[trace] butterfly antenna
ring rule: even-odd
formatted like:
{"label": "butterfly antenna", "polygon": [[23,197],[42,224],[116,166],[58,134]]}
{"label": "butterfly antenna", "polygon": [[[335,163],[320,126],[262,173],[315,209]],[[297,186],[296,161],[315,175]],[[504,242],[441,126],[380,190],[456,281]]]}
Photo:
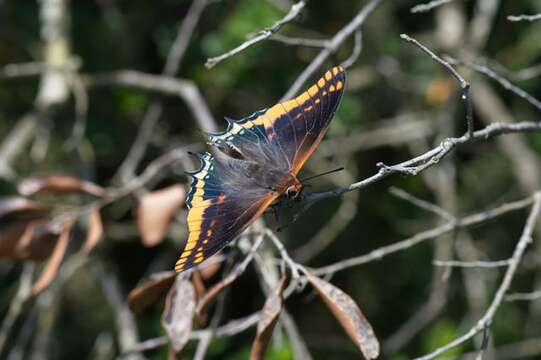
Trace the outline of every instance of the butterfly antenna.
{"label": "butterfly antenna", "polygon": [[326,172],[311,176],[300,180],[300,182],[305,182],[322,176],[337,172],[341,171],[345,169],[344,167],[340,167]]}

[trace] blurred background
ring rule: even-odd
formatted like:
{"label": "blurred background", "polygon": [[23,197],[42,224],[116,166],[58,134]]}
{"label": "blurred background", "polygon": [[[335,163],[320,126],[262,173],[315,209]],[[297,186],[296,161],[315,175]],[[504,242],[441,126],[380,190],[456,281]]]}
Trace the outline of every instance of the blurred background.
{"label": "blurred background", "polygon": [[[286,0],[203,1],[199,0],[130,1],[0,0],[0,311],[0,358],[13,359],[115,358],[140,342],[165,335],[161,322],[165,293],[136,315],[125,307],[128,292],[151,274],[172,269],[187,237],[184,194],[190,182],[182,172],[197,169],[199,163],[184,152],[206,150],[204,131],[225,128],[224,116],[237,119],[278,102],[308,65],[369,1],[308,1],[297,17],[272,36],[208,68],[207,59],[227,52],[287,15],[294,3]],[[541,98],[541,21],[509,21],[509,15],[541,13],[540,1],[453,0],[423,12],[412,11],[421,1],[384,1],[368,15],[358,34],[347,37],[300,88],[304,90],[330,67],[351,57],[345,96],[324,140],[303,171],[307,176],[343,165],[347,170],[315,180],[309,191],[324,191],[356,182],[378,172],[377,163],[396,164],[428,151],[446,137],[462,135],[466,131],[465,111],[458,84],[444,69],[416,47],[399,39],[402,32],[414,37],[437,53],[486,65],[534,97]],[[528,197],[541,188],[541,139],[537,133],[507,135],[460,147],[439,164],[416,176],[394,175],[365,188],[317,203],[279,236],[294,259],[307,267],[320,267],[385,246],[446,223],[446,219],[396,196],[400,189],[436,205],[457,218]],[[335,273],[331,282],[356,300],[380,339],[383,359],[407,359],[427,353],[463,334],[485,313],[507,268],[452,268],[433,265],[433,260],[487,261],[509,259],[521,234],[529,208],[524,207],[487,223],[449,232],[386,257]],[[356,359],[359,352],[321,300],[309,288],[288,298],[285,305],[313,359]],[[490,328],[487,358],[530,359],[541,358],[541,299],[502,303]],[[470,83],[475,125],[478,130],[492,122],[537,121],[540,109],[468,66],[457,67]],[[258,312],[266,298],[257,271],[250,265],[222,298],[220,324]],[[539,226],[511,285],[510,292],[530,292],[541,288],[541,230]],[[254,327],[235,335],[211,340],[205,359],[248,359]],[[282,327],[278,325],[267,355],[269,359],[292,359],[295,351]],[[207,287],[219,281],[241,255],[235,246],[225,252],[226,264],[202,279]],[[445,354],[446,359],[464,358],[481,347],[482,334]],[[166,358],[167,345],[143,353],[148,358]],[[184,351],[185,358],[193,358],[198,342],[191,341]]]}

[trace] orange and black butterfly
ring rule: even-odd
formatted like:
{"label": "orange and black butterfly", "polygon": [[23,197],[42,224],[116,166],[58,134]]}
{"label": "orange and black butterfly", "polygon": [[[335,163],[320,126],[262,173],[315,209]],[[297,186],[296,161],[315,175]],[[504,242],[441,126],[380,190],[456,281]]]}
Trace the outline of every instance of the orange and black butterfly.
{"label": "orange and black butterfly", "polygon": [[344,69],[339,66],[328,71],[310,88],[294,99],[280,103],[239,120],[226,119],[229,124],[226,131],[209,135],[210,143],[217,148],[216,155],[208,153],[197,155],[202,162],[201,169],[187,175],[192,177],[191,189],[185,202],[189,210],[187,219],[189,235],[185,248],[175,266],[177,273],[186,270],[200,263],[214,254],[233,240],[268,208],[274,202],[282,198],[299,199],[303,186],[297,177],[299,171],[321,141],[340,102],[344,89],[346,75]]}

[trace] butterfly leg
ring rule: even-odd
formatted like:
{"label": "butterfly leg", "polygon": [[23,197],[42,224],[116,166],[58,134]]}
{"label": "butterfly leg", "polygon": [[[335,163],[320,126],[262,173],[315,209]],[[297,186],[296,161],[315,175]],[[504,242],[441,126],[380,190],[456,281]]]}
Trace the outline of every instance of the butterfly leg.
{"label": "butterfly leg", "polygon": [[291,220],[291,221],[288,222],[278,227],[276,231],[279,232],[280,232],[291,225],[292,224],[298,220],[299,216],[299,214],[295,214]]}

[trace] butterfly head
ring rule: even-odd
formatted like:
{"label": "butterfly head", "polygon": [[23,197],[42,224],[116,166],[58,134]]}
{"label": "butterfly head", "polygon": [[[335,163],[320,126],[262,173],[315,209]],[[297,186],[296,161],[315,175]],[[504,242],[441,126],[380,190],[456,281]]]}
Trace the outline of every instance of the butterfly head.
{"label": "butterfly head", "polygon": [[285,195],[288,199],[300,201],[302,199],[302,195],[303,185],[299,182],[297,182],[287,187],[285,191]]}

